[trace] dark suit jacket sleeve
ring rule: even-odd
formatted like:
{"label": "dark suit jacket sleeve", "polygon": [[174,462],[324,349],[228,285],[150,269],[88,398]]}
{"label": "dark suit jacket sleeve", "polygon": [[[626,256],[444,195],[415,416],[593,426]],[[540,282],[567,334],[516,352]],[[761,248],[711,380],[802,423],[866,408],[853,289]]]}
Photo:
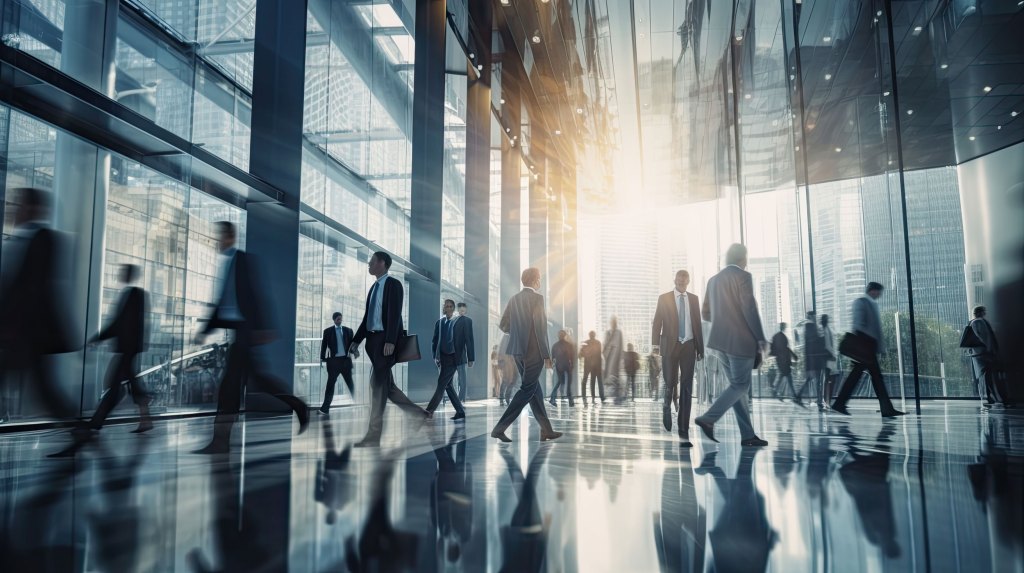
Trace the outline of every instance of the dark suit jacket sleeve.
{"label": "dark suit jacket sleeve", "polygon": [[119,301],[117,313],[111,321],[94,339],[100,341],[107,340],[114,337],[121,329],[126,312],[128,309],[129,299],[126,297]]}
{"label": "dark suit jacket sleeve", "polygon": [[550,345],[548,341],[546,314],[544,304],[544,296],[537,294],[534,306],[534,325],[537,330],[536,333],[539,345],[539,349],[543,358],[550,359]]}
{"label": "dark suit jacket sleeve", "polygon": [[431,346],[431,357],[438,357],[437,350],[441,320],[439,318],[435,323],[433,331],[432,341]]}
{"label": "dark suit jacket sleeve", "polygon": [[712,286],[712,281],[709,281],[706,290],[704,301],[702,308],[701,316],[704,321],[711,322],[710,295],[711,290]]}
{"label": "dark suit jacket sleeve", "polygon": [[356,331],[350,344],[350,346],[358,346],[366,336],[366,323],[369,310],[369,297],[367,296],[363,318]]}
{"label": "dark suit jacket sleeve", "polygon": [[354,337],[354,334],[351,328],[343,326],[343,341],[346,345],[344,350],[347,354],[348,349],[351,345]]}
{"label": "dark suit jacket sleeve", "polygon": [[690,294],[690,315],[693,332],[695,347],[697,354],[702,355],[704,352],[704,342],[703,338],[700,305],[698,297],[694,294]]}
{"label": "dark suit jacket sleeve", "polygon": [[467,357],[467,362],[475,362],[475,347],[473,325],[472,320],[465,316],[460,322],[465,321],[465,329]]}
{"label": "dark suit jacket sleeve", "polygon": [[329,347],[328,335],[331,329],[330,326],[323,331],[320,353],[320,360],[322,361],[327,359],[326,352]]}
{"label": "dark suit jacket sleeve", "polygon": [[652,336],[651,334],[652,345],[661,347],[661,338],[664,326],[663,307],[663,296],[659,296],[652,325]]}
{"label": "dark suit jacket sleeve", "polygon": [[[385,343],[397,344],[400,333],[401,318],[404,296],[404,288],[401,282],[397,279],[389,277],[386,282],[385,289],[385,303],[387,306],[387,322],[384,326],[385,330]],[[390,296],[389,289],[386,287],[390,287]]]}
{"label": "dark suit jacket sleeve", "polygon": [[740,300],[742,311],[748,326],[757,341],[761,342],[765,341],[764,331],[761,322],[753,292],[752,276],[748,273],[742,274],[742,281],[740,285]]}
{"label": "dark suit jacket sleeve", "polygon": [[499,329],[506,334],[510,332],[510,316],[512,301],[510,300],[507,304],[499,323]]}

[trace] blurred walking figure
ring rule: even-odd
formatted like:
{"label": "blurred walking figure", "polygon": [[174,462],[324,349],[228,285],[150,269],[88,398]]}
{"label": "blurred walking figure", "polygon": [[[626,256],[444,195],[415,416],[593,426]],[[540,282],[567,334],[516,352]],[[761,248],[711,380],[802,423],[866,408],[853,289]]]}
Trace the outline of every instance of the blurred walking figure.
{"label": "blurred walking figure", "polygon": [[[464,302],[457,303],[457,314],[455,321],[458,328],[463,330],[466,341],[467,351],[470,355],[475,354],[473,350],[474,346],[474,335],[472,319],[467,315],[468,311],[468,305]],[[465,403],[469,379],[468,381],[467,368],[473,368],[474,358],[469,360],[460,362],[457,366],[458,384],[458,395],[461,402]]]}
{"label": "blurred walking figure", "polygon": [[501,388],[499,394],[499,405],[507,405],[511,400],[512,396],[515,392],[518,374],[514,359],[507,352],[509,340],[509,335],[504,333],[499,343],[498,354],[501,365]]}
{"label": "blurred walking figure", "polygon": [[[604,353],[603,377],[610,382],[617,401],[621,400],[624,396],[624,386],[621,379],[622,357],[624,347],[622,331],[617,328],[617,318],[612,316],[609,323],[610,328],[605,334],[603,347]],[[602,402],[604,397],[602,392]]]}
{"label": "blurred walking figure", "polygon": [[652,325],[652,345],[662,353],[662,363],[665,382],[662,420],[666,431],[672,431],[671,405],[678,394],[677,418],[677,431],[683,447],[690,447],[689,429],[692,406],[693,382],[696,362],[704,359],[704,346],[699,301],[697,296],[687,291],[690,279],[688,271],[679,269],[674,276],[675,289],[660,295]]}
{"label": "blurred walking figure", "polygon": [[324,505],[327,511],[325,520],[328,525],[333,525],[337,520],[338,515],[350,501],[353,494],[355,477],[348,472],[351,454],[351,446],[346,446],[340,453],[336,448],[332,425],[328,422],[322,423],[324,442],[324,458],[317,461],[314,500]]}
{"label": "blurred walking figure", "polygon": [[456,421],[465,420],[465,411],[458,394],[454,388],[453,379],[459,364],[465,364],[468,359],[470,365],[474,359],[472,343],[466,340],[466,333],[453,316],[456,302],[446,298],[443,305],[443,315],[435,324],[432,342],[432,354],[439,373],[435,391],[426,408],[427,415],[431,417],[441,401],[443,394],[447,392],[448,397],[457,414],[451,419]]}
{"label": "blurred walking figure", "polygon": [[824,348],[826,355],[822,380],[822,391],[821,395],[820,408],[826,410],[830,409],[835,379],[838,375],[837,370],[838,355],[835,340],[835,336],[830,324],[830,318],[828,314],[823,314],[820,318],[820,329],[823,341]]}
{"label": "blurred walking figure", "polygon": [[389,399],[407,413],[421,420],[429,419],[429,413],[411,401],[395,384],[392,369],[396,362],[395,350],[399,337],[403,331],[402,309],[404,297],[404,288],[401,281],[389,276],[388,272],[392,263],[392,257],[387,252],[377,251],[368,260],[368,273],[376,278],[368,293],[363,320],[357,330],[349,351],[355,351],[365,338],[367,355],[372,365],[370,418],[366,435],[354,447],[379,447],[383,428],[383,420],[386,404]]}
{"label": "blurred walking figure", "polygon": [[792,363],[800,359],[791,349],[788,338],[785,332],[788,324],[782,321],[779,325],[779,331],[772,337],[769,354],[775,358],[778,373],[772,395],[782,401],[781,395],[784,391],[783,380],[787,383],[793,396],[794,402],[801,407],[805,407],[793,385],[792,372]]}
{"label": "blurred walking figure", "polygon": [[832,406],[832,410],[841,414],[849,415],[846,405],[860,381],[865,371],[869,373],[880,407],[882,417],[892,417],[904,415],[904,413],[895,409],[888,394],[879,364],[878,358],[884,348],[884,341],[881,323],[881,317],[876,300],[880,297],[884,287],[879,282],[869,282],[864,295],[854,300],[852,307],[852,330],[866,346],[859,359],[851,358],[853,365]]}
{"label": "blurred walking figure", "polygon": [[137,356],[145,350],[146,335],[147,296],[143,288],[133,285],[138,276],[138,267],[130,264],[121,265],[119,276],[121,283],[126,286],[122,291],[115,316],[108,326],[92,339],[92,344],[111,339],[115,340],[114,355],[108,367],[106,383],[107,388],[89,424],[90,428],[100,430],[110,413],[122,399],[122,382],[127,381],[128,390],[139,410],[140,422],[134,433],[143,433],[153,428],[149,408],[151,398],[137,378]]}
{"label": "blurred walking figure", "polygon": [[258,276],[254,262],[245,251],[237,248],[237,232],[234,224],[227,221],[215,222],[220,253],[220,269],[217,276],[218,301],[209,316],[203,329],[196,335],[195,343],[201,345],[210,332],[216,329],[230,330],[233,334],[228,350],[227,362],[219,390],[213,437],[208,445],[193,452],[203,454],[226,453],[229,449],[231,431],[241,406],[244,386],[249,379],[287,405],[294,413],[299,422],[299,433],[304,432],[308,425],[308,409],[302,401],[288,393],[285,383],[268,372],[260,348],[273,340],[274,333],[257,285]]}
{"label": "blurred walking figure", "polygon": [[52,370],[52,355],[75,351],[74,334],[76,330],[64,309],[69,298],[63,239],[60,234],[48,227],[51,214],[51,194],[35,188],[12,189],[11,196],[16,206],[13,232],[4,247],[2,282],[0,286],[0,383],[10,383],[13,374],[26,374],[32,380],[23,386],[34,390],[51,417],[62,420],[70,419],[77,414],[77,409],[63,392]]}
{"label": "blurred walking figure", "polygon": [[990,406],[996,403],[1004,403],[1007,396],[1006,388],[1002,388],[998,379],[997,362],[999,347],[994,331],[986,318],[988,310],[983,306],[976,306],[973,311],[974,318],[969,322],[969,329],[974,335],[972,340],[973,344],[968,346],[968,353],[971,358],[980,397]]}
{"label": "blurred walking figure", "polygon": [[498,397],[501,390],[501,364],[500,357],[498,353],[498,345],[494,345],[490,354],[491,376],[492,387],[491,392],[492,397]]}
{"label": "blurred walking figure", "polygon": [[662,358],[659,354],[659,350],[656,345],[652,350],[651,354],[647,358],[647,365],[651,390],[652,401],[657,402],[660,396],[659,389],[659,381],[661,376],[662,364]]}
{"label": "blurred walking figure", "polygon": [[558,388],[563,387],[564,396],[568,398],[570,408],[575,406],[572,385],[572,377],[576,352],[573,344],[569,340],[567,330],[560,330],[558,334],[559,340],[552,345],[551,354],[555,371],[555,383],[550,395],[549,402],[552,406],[556,405]]}
{"label": "blurred walking figure", "polygon": [[586,385],[589,377],[590,383],[590,391],[592,400],[596,405],[597,399],[597,394],[595,391],[595,383],[600,393],[600,399],[604,403],[605,397],[602,375],[602,356],[601,343],[596,338],[596,332],[590,331],[588,340],[584,342],[581,347],[579,355],[584,361],[584,374],[581,380],[581,394],[584,405],[587,403],[586,392]]}
{"label": "blurred walking figure", "polygon": [[825,343],[816,323],[816,312],[812,310],[806,313],[806,319],[803,324],[804,360],[805,381],[797,393],[796,400],[798,404],[802,406],[801,399],[805,390],[810,387],[813,399],[817,401],[819,409],[824,409],[820,392],[821,378],[827,356],[825,349]]}
{"label": "blurred walking figure", "polygon": [[694,420],[696,424],[710,440],[717,442],[713,433],[713,426],[731,407],[734,411],[741,436],[741,446],[766,446],[768,442],[758,437],[755,433],[745,401],[751,384],[751,372],[756,366],[758,355],[767,345],[753,292],[752,275],[745,270],[748,260],[746,247],[739,243],[730,245],[726,254],[727,266],[709,280],[703,307],[703,319],[712,323],[707,347],[721,352],[729,384],[720,394],[707,412]]}
{"label": "blurred walking figure", "polygon": [[560,437],[563,433],[554,431],[544,407],[543,392],[539,379],[543,368],[552,366],[547,335],[547,323],[544,297],[538,293],[541,282],[541,275],[539,269],[532,267],[522,271],[521,280],[524,288],[510,299],[501,319],[500,329],[509,334],[508,354],[513,356],[522,381],[521,387],[512,399],[508,407],[491,432],[491,436],[503,442],[512,442],[504,432],[518,417],[525,406],[529,405],[541,429],[540,441],[548,441]]}
{"label": "blurred walking figure", "polygon": [[633,343],[629,343],[624,354],[624,365],[628,383],[630,387],[631,396],[631,400],[635,402],[636,396],[636,377],[640,367],[640,356],[634,349]]}
{"label": "blurred walking figure", "polygon": [[354,336],[353,331],[348,327],[342,325],[343,316],[341,312],[334,312],[332,316],[333,325],[324,330],[321,344],[320,355],[321,364],[326,364],[328,375],[323,403],[319,410],[324,415],[329,415],[329,410],[333,401],[337,379],[341,375],[351,395],[354,399],[354,385],[352,376],[353,368],[352,357],[358,357],[358,351],[350,355],[348,350]]}

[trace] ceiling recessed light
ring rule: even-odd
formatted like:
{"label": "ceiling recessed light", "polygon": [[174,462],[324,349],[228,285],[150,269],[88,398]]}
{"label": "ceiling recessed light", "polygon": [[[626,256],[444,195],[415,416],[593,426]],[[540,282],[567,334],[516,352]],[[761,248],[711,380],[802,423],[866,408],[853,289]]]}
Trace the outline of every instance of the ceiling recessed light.
{"label": "ceiling recessed light", "polygon": [[1002,128],[1001,124],[1000,126],[999,124],[997,127],[997,130],[1001,130]]}
{"label": "ceiling recessed light", "polygon": [[475,59],[475,53],[471,52],[469,54],[469,58],[471,59]]}
{"label": "ceiling recessed light", "polygon": [[581,116],[584,112],[583,108],[579,107],[576,109],[577,114],[581,114]]}
{"label": "ceiling recessed light", "polygon": [[984,86],[983,91],[986,93],[988,93],[992,91],[992,87],[990,86]]}
{"label": "ceiling recessed light", "polygon": [[825,74],[824,78],[825,78],[826,82],[827,81],[832,79],[832,74]]}
{"label": "ceiling recessed light", "polygon": [[748,100],[752,99],[752,95],[748,93],[744,95],[744,99]]}
{"label": "ceiling recessed light", "polygon": [[943,64],[940,65],[941,70],[942,69],[947,69],[949,67],[948,64],[943,63]]}
{"label": "ceiling recessed light", "polygon": [[822,41],[826,43],[831,42],[832,39],[831,36],[824,36]]}
{"label": "ceiling recessed light", "polygon": [[735,36],[735,41],[740,42],[743,40],[743,35],[741,34]]}
{"label": "ceiling recessed light", "polygon": [[836,153],[840,153],[842,150],[842,148],[838,147],[836,147],[835,150]]}
{"label": "ceiling recessed light", "polygon": [[512,130],[508,127],[505,128],[506,133],[510,133],[511,131]]}
{"label": "ceiling recessed light", "polygon": [[882,93],[883,97],[888,97],[890,94],[889,90]]}
{"label": "ceiling recessed light", "polygon": [[915,26],[913,30],[914,34],[918,34],[922,32],[923,31],[923,27],[921,26]]}
{"label": "ceiling recessed light", "polygon": [[795,145],[795,150],[798,151],[800,150],[800,146],[798,144],[796,147]]}
{"label": "ceiling recessed light", "polygon": [[1016,117],[1019,113],[1016,111],[1011,111],[1010,115],[1012,116],[1010,117]]}
{"label": "ceiling recessed light", "polygon": [[976,139],[976,137],[974,136],[969,136],[968,140],[969,139],[971,141],[975,141]]}
{"label": "ceiling recessed light", "polygon": [[501,2],[500,2],[502,6],[510,6],[511,2],[511,0],[501,0]]}
{"label": "ceiling recessed light", "polygon": [[876,13],[877,16],[882,16],[883,12],[882,10],[878,10]]}
{"label": "ceiling recessed light", "polygon": [[504,105],[506,102],[504,98],[500,98],[499,103],[500,101],[500,104]]}
{"label": "ceiling recessed light", "polygon": [[561,130],[557,130],[557,128],[554,132],[555,135],[560,135],[562,134]]}
{"label": "ceiling recessed light", "polygon": [[908,109],[907,111],[907,115],[913,115],[914,111],[913,109]]}
{"label": "ceiling recessed light", "polygon": [[535,31],[531,38],[532,43],[537,44],[541,43],[541,36],[539,35],[539,31]]}

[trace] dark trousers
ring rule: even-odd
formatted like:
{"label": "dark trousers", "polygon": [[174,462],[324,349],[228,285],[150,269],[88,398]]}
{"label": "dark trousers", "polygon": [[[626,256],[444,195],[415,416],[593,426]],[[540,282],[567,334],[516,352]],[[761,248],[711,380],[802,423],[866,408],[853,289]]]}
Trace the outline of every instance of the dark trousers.
{"label": "dark trousers", "polygon": [[880,407],[882,414],[886,414],[895,410],[887,391],[877,358],[869,362],[864,363],[853,361],[852,369],[842,386],[832,408],[844,408],[858,385],[865,371],[869,373]]}
{"label": "dark trousers", "polygon": [[395,365],[395,355],[384,356],[383,351],[385,340],[384,333],[369,333],[366,340],[366,353],[372,364],[370,418],[365,439],[372,441],[380,439],[383,429],[383,420],[385,407],[388,399],[407,413],[421,417],[425,415],[425,411],[419,406],[410,400],[395,384],[391,368]]}
{"label": "dark trousers", "polygon": [[798,400],[802,398],[805,390],[809,387],[811,388],[811,398],[819,398],[820,394],[820,382],[821,370],[817,369],[805,369],[805,381],[797,393],[796,397]]}
{"label": "dark trousers", "polygon": [[458,377],[458,394],[460,401],[465,402],[467,393],[468,382],[467,367],[467,363],[463,363],[456,366]]}
{"label": "dark trousers", "polygon": [[148,406],[150,397],[136,376],[135,366],[137,354],[125,354],[117,353],[113,358],[108,367],[106,382],[107,389],[90,421],[90,426],[97,429],[102,427],[110,413],[123,398],[123,391],[122,382],[127,381],[128,390],[139,409],[144,424],[148,422],[149,414]]}
{"label": "dark trousers", "polygon": [[440,370],[436,389],[426,408],[427,412],[433,412],[437,408],[441,401],[443,394],[446,392],[451,403],[457,414],[464,415],[464,409],[458,394],[454,388],[453,379],[458,367],[455,354],[442,354],[440,356]]}
{"label": "dark trousers", "polygon": [[215,418],[214,441],[225,442],[229,439],[234,422],[240,410],[245,386],[250,383],[254,383],[256,387],[282,401],[294,412],[306,406],[290,393],[284,382],[266,371],[262,358],[258,353],[257,347],[252,346],[246,333],[236,332],[236,340],[228,347],[227,362],[218,393],[217,414]]}
{"label": "dark trousers", "polygon": [[663,358],[663,371],[665,379],[665,400],[663,408],[670,408],[674,395],[678,389],[678,403],[677,424],[678,432],[684,437],[688,435],[689,425],[692,407],[693,382],[696,362],[696,351],[695,342],[691,339],[682,344],[677,340]]}
{"label": "dark trousers", "polygon": [[555,383],[550,396],[550,400],[554,401],[557,397],[558,388],[563,387],[563,395],[568,398],[570,406],[574,405],[573,394],[571,384],[572,372],[572,368],[560,368],[556,366],[555,371]]}
{"label": "dark trousers", "polygon": [[631,372],[627,371],[626,375],[627,377],[627,381],[630,387],[631,397],[635,402],[636,396],[636,371]]}
{"label": "dark trousers", "polygon": [[795,398],[799,399],[798,393],[794,387],[791,366],[787,365],[788,366],[779,369],[773,394],[777,398],[785,392],[784,380],[788,385],[791,393]]}
{"label": "dark trousers", "polygon": [[604,388],[603,384],[601,366],[599,365],[585,365],[584,370],[584,376],[581,382],[581,393],[583,401],[586,402],[586,384],[589,377],[590,383],[591,396],[596,402],[597,394],[595,391],[595,383],[600,393],[600,397],[603,402],[605,398]]}
{"label": "dark trousers", "polygon": [[321,407],[321,411],[328,411],[334,397],[337,380],[340,374],[343,378],[345,383],[349,390],[350,394],[354,397],[354,385],[352,376],[353,366],[351,358],[347,356],[330,357],[326,361],[328,376],[323,403]]}
{"label": "dark trousers", "polygon": [[535,356],[518,356],[514,357],[522,382],[520,388],[512,398],[508,406],[493,430],[500,433],[506,430],[518,417],[524,408],[529,405],[542,431],[549,432],[553,430],[545,409],[543,398],[543,390],[540,383],[540,375],[544,367],[544,359],[537,355]]}
{"label": "dark trousers", "polygon": [[1006,395],[1005,389],[998,386],[996,362],[990,355],[972,356],[973,367],[978,385],[979,395],[989,404],[1000,402],[1004,402]]}

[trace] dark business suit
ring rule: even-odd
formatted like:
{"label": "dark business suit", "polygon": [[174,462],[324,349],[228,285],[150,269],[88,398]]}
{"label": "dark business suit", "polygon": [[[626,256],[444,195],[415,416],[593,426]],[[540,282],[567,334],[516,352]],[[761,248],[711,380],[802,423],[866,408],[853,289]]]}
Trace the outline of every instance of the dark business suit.
{"label": "dark business suit", "polygon": [[499,328],[510,335],[506,352],[513,357],[521,378],[521,387],[513,397],[504,413],[496,425],[492,433],[503,432],[519,415],[528,403],[543,433],[553,431],[544,406],[543,393],[539,379],[544,366],[544,361],[550,357],[547,335],[547,323],[543,296],[530,288],[525,288],[510,299],[501,319]]}
{"label": "dark business suit", "polygon": [[[466,341],[466,349],[467,357],[457,364],[458,386],[458,393],[460,401],[465,402],[466,398],[468,385],[467,362],[475,362],[474,336],[473,323],[472,319],[468,316],[462,316],[456,315],[456,324],[457,328],[461,329],[462,335]],[[474,358],[468,358],[471,354]]]}
{"label": "dark business suit", "polygon": [[432,413],[440,403],[443,395],[446,391],[450,400],[458,416],[464,416],[465,412],[458,394],[453,387],[453,379],[459,364],[465,364],[467,360],[473,361],[475,357],[472,345],[467,345],[465,328],[459,326],[463,319],[455,320],[443,316],[435,324],[432,340],[432,355],[439,366],[439,375],[435,391],[425,410]]}
{"label": "dark business suit", "polygon": [[559,340],[552,345],[551,354],[555,371],[555,383],[551,393],[549,401],[553,404],[557,396],[558,389],[564,386],[563,392],[568,399],[570,406],[574,406],[574,400],[571,382],[574,362],[576,353],[573,344],[567,340]]}
{"label": "dark business suit", "polygon": [[383,330],[374,330],[368,322],[371,312],[376,312],[371,307],[375,289],[379,288],[379,281],[375,281],[368,292],[363,320],[357,330],[352,342],[352,348],[357,347],[365,339],[367,356],[372,364],[370,416],[367,433],[363,441],[379,442],[383,428],[383,417],[386,404],[389,399],[404,411],[421,417],[426,416],[426,411],[414,403],[396,386],[391,369],[396,364],[396,355],[384,356],[384,345],[388,343],[397,345],[398,339],[403,330],[403,322],[401,314],[404,296],[404,287],[398,279],[388,276],[384,282],[381,294],[382,299],[380,320]]}
{"label": "dark business suit", "polygon": [[659,346],[662,357],[663,375],[665,382],[665,397],[663,409],[668,410],[671,406],[673,396],[678,389],[679,401],[677,427],[680,436],[687,438],[692,407],[693,381],[697,357],[704,355],[704,345],[699,301],[697,296],[691,293],[686,293],[688,317],[693,337],[685,342],[679,341],[685,336],[679,331],[682,326],[676,291],[672,290],[659,296],[657,307],[652,326],[652,344]]}
{"label": "dark business suit", "polygon": [[765,338],[753,291],[752,275],[735,265],[729,265],[709,280],[702,311],[703,319],[711,323],[707,347],[721,352],[730,385],[722,391],[709,410],[696,420],[713,424],[732,408],[736,416],[742,441],[756,437],[744,399],[749,389],[756,356],[760,350],[759,345]]}
{"label": "dark business suit", "polygon": [[808,386],[811,386],[812,397],[819,395],[820,388],[821,372],[825,366],[826,355],[824,338],[821,334],[815,322],[809,321],[804,324],[804,358],[805,380],[804,384],[797,393],[798,401]]}
{"label": "dark business suit", "polygon": [[970,323],[970,327],[983,346],[968,348],[968,353],[971,357],[975,373],[975,377],[979,383],[979,395],[989,404],[1005,401],[1008,393],[998,380],[997,363],[999,348],[998,342],[989,322],[984,318],[975,318]]}
{"label": "dark business suit", "polygon": [[[202,333],[207,334],[216,329],[234,330],[234,339],[227,350],[227,362],[219,390],[213,444],[226,447],[235,418],[240,410],[244,384],[248,380],[256,383],[262,390],[284,402],[301,420],[305,419],[305,404],[290,394],[284,382],[264,370],[263,363],[259,356],[254,356],[254,349],[265,342],[259,339],[261,333],[269,331],[273,328],[263,311],[264,306],[258,295],[255,287],[257,276],[252,259],[243,250],[236,250],[225,268],[220,296],[208,318]],[[233,297],[227,290],[233,288]]]}
{"label": "dark business suit", "polygon": [[776,364],[778,371],[778,378],[773,393],[777,397],[783,390],[783,378],[787,381],[792,394],[799,399],[798,394],[793,384],[792,373],[792,364],[796,357],[790,347],[788,337],[781,331],[773,335],[770,348],[770,354],[776,358]]}
{"label": "dark business suit", "polygon": [[63,310],[68,296],[63,288],[66,278],[61,271],[62,236],[38,222],[32,222],[16,228],[11,240],[4,243],[5,264],[12,259],[16,267],[5,269],[0,297],[0,346],[4,351],[0,356],[0,383],[13,371],[27,372],[35,381],[26,387],[33,388],[50,414],[60,420],[75,416],[78,408],[65,396],[52,372],[50,355],[74,351],[74,326],[69,323],[69,315]]}
{"label": "dark business suit", "polygon": [[896,412],[886,388],[878,360],[878,353],[883,346],[884,339],[882,332],[880,313],[876,302],[866,294],[854,300],[852,310],[852,331],[863,335],[870,343],[869,358],[863,362],[852,360],[851,372],[845,380],[833,405],[833,409],[843,411],[866,370],[869,374],[880,406],[881,415],[886,416]]}
{"label": "dark business suit", "polygon": [[107,390],[96,409],[90,423],[93,428],[100,429],[109,414],[122,398],[122,382],[127,380],[129,391],[134,401],[139,407],[144,419],[148,417],[148,411],[145,407],[151,399],[136,376],[136,360],[138,355],[145,350],[145,341],[146,293],[141,287],[128,287],[122,291],[116,315],[112,322],[95,337],[97,341],[115,339],[114,356],[108,368],[107,379]]}
{"label": "dark business suit", "polygon": [[594,339],[589,339],[583,343],[580,351],[580,355],[584,360],[584,372],[581,382],[581,397],[586,404],[586,388],[588,377],[590,381],[591,396],[596,403],[597,397],[595,390],[595,383],[600,394],[602,402],[605,398],[602,375],[602,361],[603,357],[600,340]]}
{"label": "dark business suit", "polygon": [[320,411],[327,412],[333,400],[337,380],[340,374],[350,392],[354,397],[354,385],[352,376],[353,366],[351,357],[348,353],[348,349],[351,345],[354,335],[353,331],[349,327],[341,326],[342,344],[340,349],[338,345],[338,326],[332,325],[323,331],[320,353],[320,361],[326,363],[328,377],[324,399]]}

